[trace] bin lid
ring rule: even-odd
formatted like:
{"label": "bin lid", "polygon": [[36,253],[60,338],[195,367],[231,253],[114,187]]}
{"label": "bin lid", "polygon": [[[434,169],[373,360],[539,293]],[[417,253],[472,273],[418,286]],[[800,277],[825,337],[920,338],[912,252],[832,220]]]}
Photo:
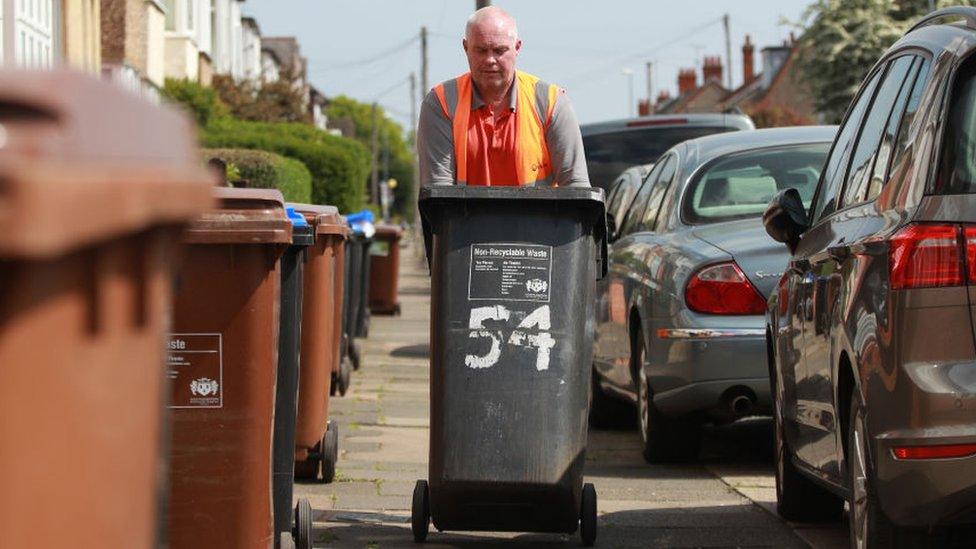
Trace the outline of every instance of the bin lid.
{"label": "bin lid", "polygon": [[0,72],[0,200],[0,258],[20,257],[45,258],[153,226],[189,221],[212,205],[211,190],[215,183],[213,176],[201,165],[193,125],[185,114],[172,107],[155,105],[111,83],[72,71],[28,71],[4,70]]}
{"label": "bin lid", "polygon": [[383,238],[387,240],[397,240],[401,238],[403,232],[402,228],[396,225],[382,224],[375,225],[376,230],[375,237],[379,238]]}
{"label": "bin lid", "polygon": [[329,234],[338,235],[345,239],[348,236],[349,230],[348,226],[343,218],[339,214],[338,210],[335,206],[294,203],[289,205],[294,206],[295,210],[304,215],[307,221],[313,224],[315,228],[316,234]]}
{"label": "bin lid", "polygon": [[419,193],[419,209],[424,230],[425,244],[429,263],[431,255],[431,223],[437,221],[436,212],[460,208],[463,204],[490,203],[494,208],[502,207],[507,202],[518,204],[551,202],[563,205],[575,205],[587,212],[588,222],[592,224],[594,237],[597,242],[600,266],[600,279],[607,274],[608,264],[607,229],[603,189],[596,187],[516,187],[501,186],[497,187],[457,185],[422,186]]}
{"label": "bin lid", "polygon": [[272,189],[216,188],[212,190],[214,196],[219,202],[217,208],[205,213],[191,224],[184,234],[184,241],[189,243],[208,244],[292,244],[292,222],[286,213],[283,196],[280,191]]}

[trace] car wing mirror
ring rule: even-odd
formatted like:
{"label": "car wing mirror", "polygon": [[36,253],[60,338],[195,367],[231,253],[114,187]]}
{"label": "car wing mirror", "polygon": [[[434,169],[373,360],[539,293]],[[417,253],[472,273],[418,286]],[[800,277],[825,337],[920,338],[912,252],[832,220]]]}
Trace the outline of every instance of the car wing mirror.
{"label": "car wing mirror", "polygon": [[768,234],[775,240],[786,244],[792,254],[795,250],[801,236],[809,226],[807,215],[798,191],[794,187],[779,192],[770,202],[763,215],[763,224]]}

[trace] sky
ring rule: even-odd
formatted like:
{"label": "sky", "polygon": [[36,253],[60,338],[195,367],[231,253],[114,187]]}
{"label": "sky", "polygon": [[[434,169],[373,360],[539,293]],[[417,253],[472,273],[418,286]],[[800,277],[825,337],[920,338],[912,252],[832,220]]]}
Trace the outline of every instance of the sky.
{"label": "sky", "polygon": [[[566,89],[581,123],[611,120],[636,114],[636,101],[647,96],[646,63],[651,61],[653,95],[664,89],[675,95],[678,69],[695,67],[699,73],[704,55],[725,57],[725,38],[721,17],[727,13],[730,18],[733,88],[742,84],[742,44],[747,33],[755,47],[755,72],[761,71],[761,48],[782,44],[796,28],[811,0],[684,0],[680,2],[655,0],[494,0],[493,4],[504,9],[516,18],[523,47],[516,67]],[[416,73],[418,106],[420,99],[420,26],[428,28],[429,87],[468,71],[461,45],[464,25],[476,5],[474,0],[246,0],[242,6],[244,14],[256,18],[264,36],[296,36],[306,57],[310,81],[328,97],[343,94],[364,102],[378,102],[392,118],[407,128],[411,119],[410,73]]]}

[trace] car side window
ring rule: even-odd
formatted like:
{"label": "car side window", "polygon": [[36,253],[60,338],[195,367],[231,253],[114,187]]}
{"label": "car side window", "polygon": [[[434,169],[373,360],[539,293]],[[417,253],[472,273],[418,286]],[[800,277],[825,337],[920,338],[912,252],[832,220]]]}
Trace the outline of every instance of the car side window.
{"label": "car side window", "polygon": [[633,232],[636,228],[640,219],[646,204],[647,199],[653,185],[653,183],[664,166],[664,162],[659,161],[645,179],[629,207],[619,230],[619,235],[622,236]]}
{"label": "car side window", "polygon": [[642,221],[637,230],[642,231],[653,231],[665,192],[669,187],[674,177],[677,167],[676,156],[672,155],[667,158],[666,164],[660,173],[651,190],[646,208],[642,215]]}
{"label": "car side window", "polygon": [[873,97],[875,88],[882,76],[884,71],[879,69],[862,88],[862,89],[837,135],[835,142],[825,165],[812,209],[811,219],[815,223],[836,209],[837,195],[846,172],[847,161],[862,117]]}
{"label": "car side window", "polygon": [[889,133],[897,123],[897,132],[889,148],[889,158],[883,158],[880,154],[875,166],[871,184],[868,191],[867,200],[872,200],[878,196],[882,188],[888,180],[895,166],[898,166],[910,145],[908,141],[908,132],[919,108],[930,68],[930,60],[920,58],[920,63],[916,63],[918,69],[914,78],[914,83],[905,106],[904,114],[900,118],[900,123],[894,115],[889,123]]}
{"label": "car side window", "polygon": [[901,56],[892,61],[884,79],[868,111],[852,154],[843,196],[840,207],[845,207],[863,202],[873,173],[873,165],[878,156],[882,139],[892,113],[901,110],[907,97],[907,90],[910,86],[907,82],[909,73],[915,61],[916,56]]}

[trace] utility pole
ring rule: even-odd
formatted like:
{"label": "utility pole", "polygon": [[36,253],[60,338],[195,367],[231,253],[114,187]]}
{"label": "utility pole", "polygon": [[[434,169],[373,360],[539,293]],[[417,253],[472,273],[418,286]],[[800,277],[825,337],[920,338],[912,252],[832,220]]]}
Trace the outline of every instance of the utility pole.
{"label": "utility pole", "polygon": [[652,62],[648,61],[646,64],[646,70],[647,100],[649,109],[652,111],[653,104],[652,102],[653,98],[652,79]]}
{"label": "utility pole", "polygon": [[[417,104],[416,85],[416,74],[411,72],[410,77],[411,131],[411,145],[414,157],[413,170],[412,206],[413,210],[413,227],[414,243],[422,242],[423,236],[421,228],[419,209],[419,191],[420,187],[419,166],[419,160],[417,156],[416,140],[417,134],[417,127],[416,108]],[[423,254],[422,246],[414,245],[416,258],[421,258]]]}
{"label": "utility pole", "polygon": [[479,9],[486,7],[491,6],[491,0],[476,0],[476,10]]}
{"label": "utility pole", "polygon": [[371,173],[371,187],[370,191],[372,204],[380,205],[378,178],[378,133],[377,110],[377,104],[373,101],[372,108],[371,139],[372,159],[371,164],[372,168]]}
{"label": "utility pole", "polygon": [[422,26],[420,31],[421,49],[421,98],[429,91],[428,84],[428,64],[427,31],[426,26]]}
{"label": "utility pole", "polygon": [[725,35],[726,49],[726,75],[727,89],[731,91],[732,89],[732,72],[731,49],[730,29],[729,20],[729,15],[727,12],[723,17],[723,23]]}

